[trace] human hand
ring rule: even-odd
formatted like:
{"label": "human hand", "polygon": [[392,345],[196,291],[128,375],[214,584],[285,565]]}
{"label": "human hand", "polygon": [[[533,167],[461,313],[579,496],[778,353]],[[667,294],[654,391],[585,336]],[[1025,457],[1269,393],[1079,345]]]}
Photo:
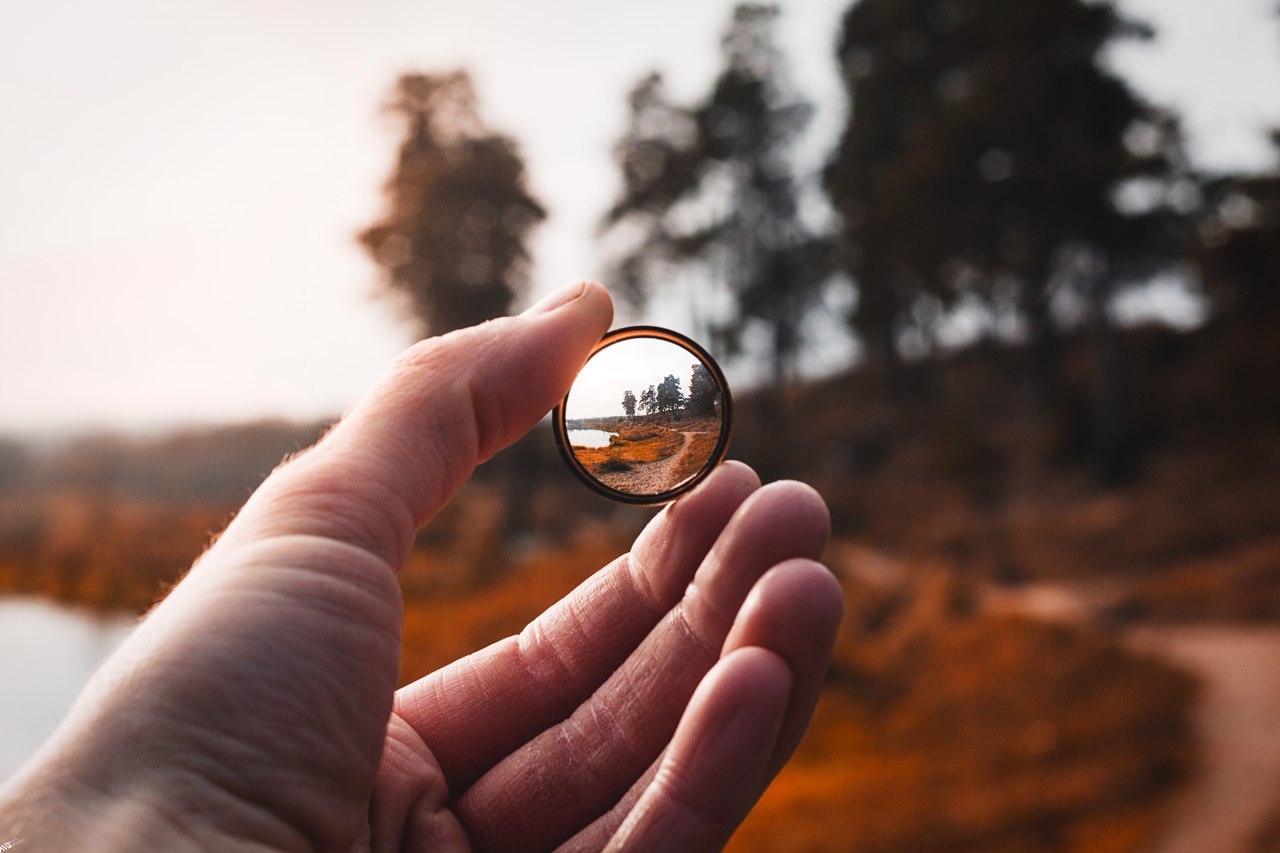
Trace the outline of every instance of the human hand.
{"label": "human hand", "polygon": [[583,285],[513,317],[417,344],[403,355],[385,381],[315,447],[276,470],[194,568],[95,676],[52,739],[0,794],[0,838],[23,838],[30,849],[547,849],[708,849],[722,846],[798,743],[816,701],[840,616],[842,598],[833,577],[816,561],[828,536],[827,512],[816,492],[795,482],[761,487],[746,465],[726,463],[693,492],[658,514],[625,555],[603,569],[521,632],[396,692],[402,604],[395,574],[416,534],[478,463],[526,432],[558,401],[613,315],[608,295],[600,285]]}

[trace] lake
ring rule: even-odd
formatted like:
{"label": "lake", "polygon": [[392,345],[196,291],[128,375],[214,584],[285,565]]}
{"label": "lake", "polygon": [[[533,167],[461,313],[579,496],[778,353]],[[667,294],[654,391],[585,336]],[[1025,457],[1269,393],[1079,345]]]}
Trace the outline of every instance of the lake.
{"label": "lake", "polygon": [[87,680],[107,656],[132,632],[137,620],[132,617],[114,616],[102,617],[85,610],[70,608],[33,598],[0,598],[0,689],[5,699],[0,704],[0,781],[7,780],[54,730]]}
{"label": "lake", "polygon": [[616,433],[595,429],[571,429],[566,432],[571,445],[582,447],[604,447],[609,445],[611,439]]}

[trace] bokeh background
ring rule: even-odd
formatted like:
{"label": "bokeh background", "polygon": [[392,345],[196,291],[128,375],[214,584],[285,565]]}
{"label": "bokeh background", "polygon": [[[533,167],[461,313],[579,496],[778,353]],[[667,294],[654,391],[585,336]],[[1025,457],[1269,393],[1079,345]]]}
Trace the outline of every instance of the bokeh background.
{"label": "bokeh background", "polygon": [[[1271,0],[795,0],[777,5],[476,0],[466,4],[122,0],[3,5],[0,23],[0,779],[10,774],[50,730],[92,668],[174,582],[265,474],[349,409],[398,350],[415,339],[518,309],[564,281],[589,276],[611,284],[622,321],[667,324],[706,343],[727,368],[740,406],[731,452],[771,478],[805,478],[828,498],[836,527],[827,560],[845,585],[848,614],[822,703],[807,741],[733,842],[739,850],[1280,850],[1280,401],[1280,12]],[[652,511],[614,506],[583,489],[561,464],[546,425],[485,465],[419,538],[402,579],[406,600],[403,681],[511,632],[627,544]]]}

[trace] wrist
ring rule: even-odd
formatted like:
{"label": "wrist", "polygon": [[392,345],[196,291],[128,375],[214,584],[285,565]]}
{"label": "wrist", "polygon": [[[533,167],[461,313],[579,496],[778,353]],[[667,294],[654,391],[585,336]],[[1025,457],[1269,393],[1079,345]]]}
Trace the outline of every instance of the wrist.
{"label": "wrist", "polygon": [[168,784],[135,783],[123,790],[107,792],[78,780],[72,773],[60,779],[44,774],[0,791],[0,846],[10,841],[12,853],[36,853],[40,851],[88,850],[127,853],[140,850],[163,850],[181,853],[232,849],[251,840],[281,850],[310,848],[296,834],[278,823],[237,803],[223,802],[225,795],[175,780]]}
{"label": "wrist", "polygon": [[0,791],[0,845],[10,842],[13,853],[64,850],[127,851],[140,849],[191,850],[196,847],[192,840],[167,818],[154,800],[135,792],[124,795],[107,795],[67,779],[54,779],[42,774]]}

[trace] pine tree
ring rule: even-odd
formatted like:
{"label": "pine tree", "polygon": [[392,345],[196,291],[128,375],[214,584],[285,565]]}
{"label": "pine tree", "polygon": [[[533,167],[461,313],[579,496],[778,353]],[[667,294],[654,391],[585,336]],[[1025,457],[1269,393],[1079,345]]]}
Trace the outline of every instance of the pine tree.
{"label": "pine tree", "polygon": [[440,75],[406,74],[399,79],[387,110],[404,121],[406,130],[395,169],[384,187],[388,207],[380,220],[359,235],[360,242],[385,272],[387,289],[406,295],[412,316],[423,335],[438,334],[508,313],[515,298],[527,286],[529,257],[526,241],[532,228],[546,215],[527,188],[525,168],[514,140],[489,129],[480,117],[471,83],[464,71]]}

